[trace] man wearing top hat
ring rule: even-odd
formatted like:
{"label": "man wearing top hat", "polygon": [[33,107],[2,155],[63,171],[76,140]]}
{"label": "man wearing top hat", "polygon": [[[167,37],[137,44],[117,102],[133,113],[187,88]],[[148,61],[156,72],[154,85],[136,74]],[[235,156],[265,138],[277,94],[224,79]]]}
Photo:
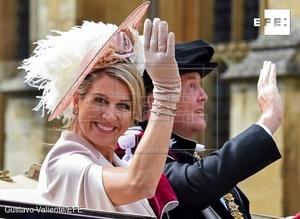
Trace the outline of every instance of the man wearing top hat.
{"label": "man wearing top hat", "polygon": [[[179,201],[179,206],[168,213],[168,218],[185,218],[189,219],[198,218],[251,218],[249,210],[249,201],[236,185],[240,182],[249,177],[280,158],[280,154],[272,136],[281,123],[283,115],[283,109],[276,83],[276,66],[270,62],[265,62],[261,71],[258,83],[258,102],[261,112],[259,120],[239,135],[228,141],[218,150],[203,158],[195,157],[194,152],[200,145],[192,139],[206,129],[205,113],[205,105],[208,98],[201,84],[202,79],[218,64],[210,62],[214,51],[206,42],[199,40],[190,42],[176,45],[175,54],[181,76],[182,94],[176,113],[170,145],[169,155],[166,163],[164,172],[173,188]],[[153,85],[146,72],[143,76],[147,94],[147,102],[150,106],[153,100],[152,93]],[[144,122],[128,131],[129,134],[134,133],[139,139],[148,122]],[[124,158],[128,156],[128,151]]]}

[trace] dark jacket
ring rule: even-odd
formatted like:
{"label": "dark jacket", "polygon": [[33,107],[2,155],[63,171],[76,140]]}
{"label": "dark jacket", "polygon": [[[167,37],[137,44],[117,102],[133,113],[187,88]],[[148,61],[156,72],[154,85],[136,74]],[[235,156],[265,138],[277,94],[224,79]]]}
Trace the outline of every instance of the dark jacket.
{"label": "dark jacket", "polygon": [[221,149],[217,150],[208,156],[198,160],[193,157],[193,150],[196,146],[196,142],[174,135],[172,137],[176,143],[172,145],[170,151],[174,154],[173,159],[169,158],[166,164],[164,172],[168,178],[176,194],[180,205],[169,213],[170,218],[186,218],[190,219],[197,218],[204,218],[200,210],[210,206],[218,213],[221,218],[232,218],[229,212],[220,201],[220,197],[231,191],[235,197],[235,201],[239,206],[245,218],[250,218],[249,207],[249,202],[246,196],[235,186],[240,182],[259,171],[268,165],[281,157],[277,147],[271,136],[259,125],[253,125],[236,137],[226,142]]}
{"label": "dark jacket", "polygon": [[[167,214],[165,218],[178,219],[186,218],[187,219],[198,219],[205,218],[201,211],[209,206],[222,218],[227,219],[233,218],[223,204],[221,203],[220,198],[227,193],[230,192],[234,195],[236,204],[240,205],[239,210],[242,212],[245,219],[251,218],[249,211],[249,202],[246,196],[235,186],[240,182],[264,168],[281,157],[273,138],[259,125],[253,125],[236,137],[226,142],[221,149],[217,150],[206,157],[198,159],[193,156],[197,142],[172,134],[172,143],[170,146],[169,155],[165,166],[164,173],[168,178],[176,194],[179,201],[179,206]],[[142,123],[141,127],[144,131],[147,123]]]}

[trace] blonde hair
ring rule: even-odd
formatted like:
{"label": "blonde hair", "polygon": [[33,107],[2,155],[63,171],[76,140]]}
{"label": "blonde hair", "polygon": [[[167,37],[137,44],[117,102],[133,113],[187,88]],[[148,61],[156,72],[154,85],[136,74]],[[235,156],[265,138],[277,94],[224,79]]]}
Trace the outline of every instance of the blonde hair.
{"label": "blonde hair", "polygon": [[[123,82],[127,85],[129,89],[131,94],[132,104],[132,119],[138,121],[142,121],[143,117],[143,109],[145,94],[145,90],[143,80],[140,74],[132,63],[128,62],[120,62],[116,63],[113,63],[102,68],[95,69],[86,77],[77,90],[79,95],[84,96],[88,91],[94,82],[104,73],[116,78]],[[71,127],[73,125],[74,117],[67,126],[67,127]]]}

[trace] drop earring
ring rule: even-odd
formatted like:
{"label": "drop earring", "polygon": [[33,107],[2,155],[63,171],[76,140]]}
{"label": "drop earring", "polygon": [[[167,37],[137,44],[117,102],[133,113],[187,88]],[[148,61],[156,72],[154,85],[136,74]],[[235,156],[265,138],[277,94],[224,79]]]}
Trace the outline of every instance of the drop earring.
{"label": "drop earring", "polygon": [[73,114],[74,116],[78,116],[78,114],[79,110],[77,105],[75,106],[74,106],[73,110]]}

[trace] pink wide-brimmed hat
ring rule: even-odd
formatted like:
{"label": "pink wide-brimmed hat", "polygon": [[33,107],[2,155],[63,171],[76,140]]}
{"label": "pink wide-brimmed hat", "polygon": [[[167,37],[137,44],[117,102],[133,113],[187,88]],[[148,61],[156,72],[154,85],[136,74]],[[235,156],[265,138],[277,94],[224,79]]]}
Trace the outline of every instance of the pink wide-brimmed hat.
{"label": "pink wide-brimmed hat", "polygon": [[143,44],[136,30],[139,26],[149,6],[150,2],[146,1],[134,10],[122,23],[118,28],[116,25],[84,21],[81,26],[76,26],[65,32],[55,31],[56,35],[48,35],[45,40],[41,40],[36,43],[37,45],[31,57],[24,60],[20,69],[24,69],[26,73],[25,82],[31,86],[43,91],[42,96],[37,96],[40,100],[39,104],[33,109],[37,111],[42,107],[44,117],[45,109],[49,115],[49,122],[55,118],[63,118],[64,122],[68,121],[73,118],[71,102],[73,95],[87,75],[91,72],[96,65],[104,65],[119,59],[129,59],[137,68],[141,72],[143,72]]}

